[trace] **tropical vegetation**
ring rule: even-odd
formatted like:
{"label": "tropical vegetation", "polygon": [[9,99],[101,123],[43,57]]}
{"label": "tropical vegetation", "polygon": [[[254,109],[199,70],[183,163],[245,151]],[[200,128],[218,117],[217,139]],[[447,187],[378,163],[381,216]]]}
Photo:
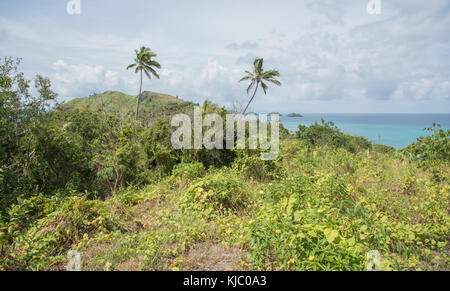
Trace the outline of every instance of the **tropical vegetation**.
{"label": "tropical vegetation", "polygon": [[[426,135],[402,150],[371,143],[364,138],[344,134],[333,123],[324,121],[307,127],[301,125],[295,134],[282,129],[279,158],[273,161],[261,161],[259,150],[175,150],[171,145],[171,135],[174,129],[170,124],[170,116],[177,112],[192,114],[193,104],[168,95],[144,92],[141,120],[136,123],[130,110],[134,97],[118,92],[107,92],[59,105],[49,79],[41,76],[35,78],[36,93],[31,93],[31,82],[19,71],[20,60],[5,57],[0,69],[0,270],[65,270],[67,263],[67,253],[72,250],[81,253],[82,270],[364,270],[374,261],[366,255],[375,250],[381,255],[380,270],[449,270],[449,252],[449,131],[436,126]],[[228,110],[206,101],[202,108],[203,114],[214,112],[224,117]]]}

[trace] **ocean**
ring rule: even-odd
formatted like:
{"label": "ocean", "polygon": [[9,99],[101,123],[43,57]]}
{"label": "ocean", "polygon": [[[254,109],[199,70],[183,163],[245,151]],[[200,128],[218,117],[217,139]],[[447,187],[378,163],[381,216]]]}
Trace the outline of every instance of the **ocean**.
{"label": "ocean", "polygon": [[432,127],[433,123],[439,123],[443,129],[450,129],[450,114],[301,114],[305,117],[288,117],[285,115],[280,117],[280,121],[283,123],[284,127],[291,131],[298,131],[298,125],[311,125],[316,121],[320,123],[322,119],[333,122],[345,133],[356,136],[363,136],[375,143],[391,146],[397,149],[404,148],[421,136],[425,136],[429,133],[423,129]]}

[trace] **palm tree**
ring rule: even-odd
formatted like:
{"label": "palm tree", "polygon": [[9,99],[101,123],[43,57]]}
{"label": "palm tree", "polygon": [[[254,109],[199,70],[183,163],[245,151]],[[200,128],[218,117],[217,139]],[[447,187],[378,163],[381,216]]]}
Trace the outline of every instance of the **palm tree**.
{"label": "palm tree", "polygon": [[254,92],[252,97],[243,111],[241,115],[244,115],[248,108],[250,104],[253,100],[260,85],[263,89],[264,93],[266,94],[268,87],[265,82],[269,82],[279,86],[281,86],[281,82],[275,78],[280,76],[279,72],[275,70],[264,71],[263,66],[263,58],[255,58],[253,72],[245,71],[247,75],[242,78],[239,82],[250,80],[251,82],[247,90],[247,94],[249,94],[250,90],[256,85]]}
{"label": "palm tree", "polygon": [[135,67],[135,74],[140,73],[140,90],[137,99],[136,116],[136,120],[138,120],[139,108],[142,93],[143,73],[145,73],[150,80],[152,75],[159,79],[160,78],[158,74],[155,70],[155,68],[161,69],[161,65],[156,61],[151,58],[158,56],[152,52],[150,48],[145,47],[141,47],[139,51],[135,49],[136,56],[135,63],[131,64],[127,67],[127,70]]}

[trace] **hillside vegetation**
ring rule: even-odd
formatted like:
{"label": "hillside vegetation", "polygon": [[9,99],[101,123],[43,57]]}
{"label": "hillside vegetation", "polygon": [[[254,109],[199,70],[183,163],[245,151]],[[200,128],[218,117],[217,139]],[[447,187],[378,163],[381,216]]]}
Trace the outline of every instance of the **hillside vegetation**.
{"label": "hillside vegetation", "polygon": [[[46,78],[37,76],[38,96],[29,95],[22,74],[15,73],[13,60],[8,60],[0,69],[1,100],[0,203],[0,270],[62,270],[66,268],[68,251],[75,250],[81,253],[82,270],[364,270],[371,259],[366,256],[371,250],[381,253],[381,270],[449,270],[449,132],[434,126],[430,135],[399,151],[344,134],[334,124],[324,121],[308,127],[301,126],[295,135],[282,129],[280,155],[275,161],[261,161],[259,150],[175,150],[171,144],[172,129],[169,116],[156,116],[149,122],[133,122],[123,105],[114,105],[120,93],[106,92],[102,102],[98,96],[74,101],[50,110],[48,103],[56,98]],[[227,110],[205,101],[202,113],[215,112],[224,117]],[[174,99],[160,97],[146,102],[170,105]],[[109,110],[97,109],[110,100]],[[155,111],[151,105],[143,105],[150,113]],[[130,98],[130,113],[134,107],[134,98]],[[192,108],[176,108],[189,114]]]}
{"label": "hillside vegetation", "polygon": [[[92,95],[87,98],[75,98],[64,104],[64,108],[68,110],[81,110],[88,109],[92,111],[104,110],[108,113],[113,114],[124,120],[130,121],[134,118],[136,102],[136,96],[129,95],[116,91],[108,91],[101,94],[96,94]],[[192,106],[192,103],[181,100],[183,99],[166,94],[146,91],[142,93],[141,103],[139,112],[143,120],[147,120],[154,119],[158,117],[162,117],[169,116],[177,112],[181,112],[186,107]]]}

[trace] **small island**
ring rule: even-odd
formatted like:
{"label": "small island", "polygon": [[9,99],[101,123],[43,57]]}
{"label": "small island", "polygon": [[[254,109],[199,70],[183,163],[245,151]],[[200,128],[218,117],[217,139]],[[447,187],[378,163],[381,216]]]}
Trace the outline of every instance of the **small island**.
{"label": "small island", "polygon": [[291,113],[286,116],[290,117],[303,117],[303,115],[296,113]]}

